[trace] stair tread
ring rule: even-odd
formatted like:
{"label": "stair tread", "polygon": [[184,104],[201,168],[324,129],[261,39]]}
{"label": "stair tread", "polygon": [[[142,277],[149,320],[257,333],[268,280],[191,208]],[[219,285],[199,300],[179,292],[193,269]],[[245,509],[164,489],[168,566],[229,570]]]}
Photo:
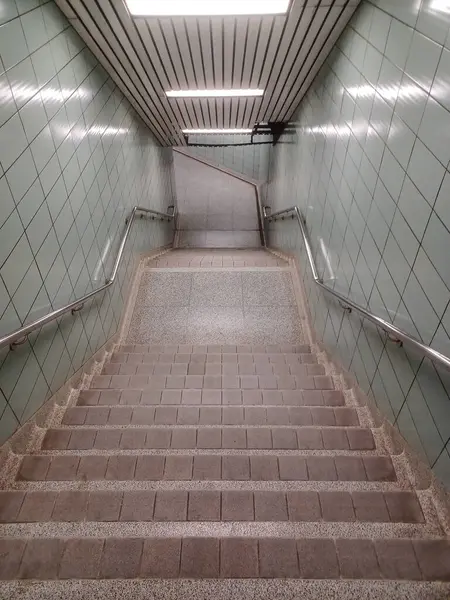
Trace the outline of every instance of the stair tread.
{"label": "stair tread", "polygon": [[197,407],[207,405],[238,406],[258,406],[301,407],[305,406],[314,407],[344,407],[345,401],[343,392],[339,390],[269,390],[213,389],[167,389],[154,387],[156,388],[104,388],[81,390],[78,397],[78,405],[87,406],[104,406],[133,404],[150,405],[168,404]]}
{"label": "stair tread", "polygon": [[244,454],[236,455],[215,454],[213,450],[207,455],[146,455],[124,454],[107,456],[91,455],[27,455],[22,459],[17,479],[29,481],[114,480],[161,480],[190,481],[207,479],[211,480],[260,481],[296,480],[323,481],[396,481],[396,473],[390,457],[377,455],[327,456],[310,456],[262,454],[257,456]]}
{"label": "stair tread", "polygon": [[259,426],[213,425],[205,425],[198,427],[190,425],[172,426],[163,425],[150,427],[144,423],[121,423],[114,427],[91,425],[74,425],[72,420],[70,427],[49,429],[44,437],[42,448],[46,450],[84,450],[92,448],[111,449],[169,448],[176,449],[190,448],[213,449],[336,450],[359,451],[376,449],[371,429],[359,427],[323,427],[280,425],[276,427]]}
{"label": "stair tread", "polygon": [[257,389],[266,390],[293,390],[297,389],[304,390],[330,390],[335,388],[331,377],[326,375],[308,375],[303,375],[220,375],[99,375],[94,375],[90,384],[91,389],[142,389],[146,388],[157,389],[230,389],[253,390]]}
{"label": "stair tread", "polygon": [[171,404],[167,403],[152,405],[141,404],[89,405],[78,405],[67,409],[62,419],[63,425],[163,425],[233,425],[274,426],[281,425],[304,426],[359,426],[358,412],[354,407],[338,406],[248,405],[196,404],[179,404],[180,396]]}
{"label": "stair tread", "polygon": [[251,537],[240,538],[234,537],[109,537],[80,538],[74,537],[67,539],[51,537],[2,539],[0,545],[3,559],[0,566],[1,579],[52,579],[164,578],[265,578],[344,579],[441,580],[448,581],[450,577],[450,541],[442,539],[381,539],[357,538]]}
{"label": "stair tread", "polygon": [[164,362],[154,361],[150,363],[146,362],[120,362],[116,361],[107,363],[103,368],[101,374],[106,375],[184,375],[240,375],[279,376],[292,375],[297,376],[322,375],[326,374],[324,366],[316,363],[266,363],[262,364],[256,363],[245,363],[173,362]]}
{"label": "stair tread", "polygon": [[424,523],[423,514],[415,492],[411,491],[287,491],[224,491],[204,490],[184,491],[154,490],[100,491],[0,491],[0,523],[15,523],[61,521],[68,522],[99,521],[106,522],[141,521],[202,522],[206,521],[221,522],[234,521],[247,522],[335,522]]}

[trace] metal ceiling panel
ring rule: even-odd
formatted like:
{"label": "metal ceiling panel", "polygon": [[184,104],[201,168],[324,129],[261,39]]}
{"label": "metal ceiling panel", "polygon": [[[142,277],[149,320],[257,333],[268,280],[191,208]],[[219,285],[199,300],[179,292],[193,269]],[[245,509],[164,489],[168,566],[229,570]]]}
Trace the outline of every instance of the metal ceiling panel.
{"label": "metal ceiling panel", "polygon": [[[185,144],[182,128],[252,128],[257,122],[289,119],[358,4],[360,0],[293,0],[288,15],[221,17],[131,18],[123,0],[56,0],[59,6],[162,144],[167,145]],[[212,88],[264,88],[264,97],[248,98],[167,98],[165,92],[171,89],[207,89]]]}

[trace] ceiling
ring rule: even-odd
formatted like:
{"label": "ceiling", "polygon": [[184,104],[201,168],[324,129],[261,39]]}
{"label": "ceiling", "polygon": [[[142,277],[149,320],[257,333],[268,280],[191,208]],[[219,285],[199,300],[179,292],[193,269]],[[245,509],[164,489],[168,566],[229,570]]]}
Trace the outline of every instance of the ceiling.
{"label": "ceiling", "polygon": [[[293,0],[289,13],[282,16],[221,17],[131,18],[123,0],[57,0],[58,4],[78,32],[131,102],[162,145],[185,145],[181,130],[185,128],[251,128],[258,122],[285,121],[290,118],[323,62],[357,6],[360,0]],[[262,88],[266,91],[261,98],[242,98],[168,99],[164,94],[168,89],[241,88]]]}

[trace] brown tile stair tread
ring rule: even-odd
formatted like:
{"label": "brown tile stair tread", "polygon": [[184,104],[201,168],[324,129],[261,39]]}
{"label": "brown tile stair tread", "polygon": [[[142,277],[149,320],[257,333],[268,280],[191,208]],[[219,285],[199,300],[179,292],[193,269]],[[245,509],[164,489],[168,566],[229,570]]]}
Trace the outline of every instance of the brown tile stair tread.
{"label": "brown tile stair tread", "polygon": [[[215,455],[212,450],[208,455],[210,464],[210,480],[243,481],[378,481],[396,481],[396,475],[390,456],[368,456],[346,455],[336,456],[258,455]],[[124,480],[151,481],[163,479],[173,481],[205,479],[204,467],[205,455],[139,455],[122,453],[108,456],[100,455],[30,455],[23,457],[17,477],[19,480],[28,481]],[[121,434],[121,430],[111,430],[115,434]]]}
{"label": "brown tile stair tread", "polygon": [[[177,404],[182,396],[161,396],[161,405],[124,404],[120,405],[95,405],[77,406],[67,409],[62,420],[62,426],[72,426],[153,425],[163,424],[184,425],[234,425],[316,427],[358,427],[360,423],[357,411],[353,408],[320,406],[316,407],[251,404],[237,405],[185,405]],[[127,398],[137,402],[143,398],[136,396]],[[170,406],[167,401],[173,402]],[[170,422],[166,421],[170,416]]]}
{"label": "brown tile stair tread", "polygon": [[[162,448],[181,449],[247,449],[292,450],[323,450],[370,451],[376,448],[371,430],[366,428],[355,427],[285,426],[272,427],[268,426],[257,426],[215,425],[216,421],[212,418],[204,421],[205,425],[193,426],[189,425],[175,426],[145,427],[142,423],[150,423],[154,415],[142,414],[131,412],[131,422],[129,414],[124,415],[123,427],[119,429],[105,426],[97,429],[93,426],[87,427],[79,426],[68,429],[50,429],[46,432],[42,446],[42,450],[87,450],[95,448],[100,449],[158,449]],[[134,426],[127,429],[128,423]],[[217,413],[210,413],[213,418]],[[219,412],[216,417],[222,417]]]}
{"label": "brown tile stair tread", "polygon": [[[112,354],[101,375],[93,377],[90,389],[80,390],[76,405],[66,409],[60,426],[46,430],[41,451],[23,457],[17,475],[17,490],[0,491],[0,523],[10,524],[17,537],[42,526],[42,536],[0,538],[0,579],[68,579],[223,578],[384,579],[417,581],[450,580],[450,543],[442,539],[423,539],[420,534],[428,529],[417,494],[400,488],[392,459],[378,448],[371,429],[362,425],[358,409],[347,405],[343,392],[334,388],[333,381],[307,345],[250,346],[196,346],[122,345]],[[151,537],[162,523],[178,523],[177,528],[219,528],[216,537]],[[233,523],[245,528],[245,538],[219,533]],[[147,537],[129,537],[130,528],[140,525],[147,527]],[[322,537],[294,537],[317,526]],[[74,527],[70,537],[58,536],[58,522],[62,532]],[[279,533],[267,538],[265,524]],[[99,529],[97,537],[89,537],[90,525]],[[419,537],[410,539],[402,538],[410,529]],[[41,489],[43,481],[50,481],[51,490]],[[329,482],[340,486],[336,489],[325,489]],[[373,534],[360,533],[365,526]]]}
{"label": "brown tile stair tread", "polygon": [[211,537],[157,538],[38,538],[34,539],[0,538],[0,579],[126,579],[149,578],[261,578],[346,579],[439,580],[450,581],[450,542],[442,539],[419,540],[399,539],[383,539],[379,540],[343,538],[315,538],[311,539],[234,537],[220,538]]}
{"label": "brown tile stair tread", "polygon": [[251,390],[231,389],[171,389],[151,388],[145,389],[119,388],[117,389],[98,389],[80,390],[78,401],[78,406],[108,406],[128,404],[156,405],[166,403],[186,405],[215,405],[280,406],[305,406],[316,407],[327,406],[340,407],[346,405],[343,393],[338,390],[267,390],[255,389]]}
{"label": "brown tile stair tread", "polygon": [[314,364],[276,364],[268,363],[264,364],[254,363],[211,363],[189,362],[164,362],[144,363],[122,362],[110,362],[103,367],[101,375],[146,375],[185,376],[189,375],[202,376],[230,375],[239,376],[253,375],[264,376],[305,376],[326,375],[324,365]]}
{"label": "brown tile stair tread", "polygon": [[152,390],[167,389],[179,390],[184,389],[207,389],[216,390],[227,389],[254,390],[258,389],[265,390],[333,390],[334,386],[331,377],[324,375],[287,375],[283,376],[271,375],[262,376],[258,375],[161,375],[95,375],[91,382],[91,389],[148,389]]}
{"label": "brown tile stair tread", "polygon": [[424,523],[424,517],[416,493],[409,491],[393,491],[389,492],[375,491],[320,491],[217,491],[213,490],[183,491],[151,490],[129,491],[4,491],[0,492],[0,523],[30,523],[52,521],[81,522],[88,521],[114,522],[145,521],[249,521],[336,522]]}

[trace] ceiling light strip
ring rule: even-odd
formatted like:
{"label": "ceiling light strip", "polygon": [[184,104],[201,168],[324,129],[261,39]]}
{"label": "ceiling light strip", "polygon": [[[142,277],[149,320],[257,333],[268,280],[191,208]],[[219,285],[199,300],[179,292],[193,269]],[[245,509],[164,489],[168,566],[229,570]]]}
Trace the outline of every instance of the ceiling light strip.
{"label": "ceiling light strip", "polygon": [[127,6],[131,14],[135,16],[154,16],[158,17],[169,16],[220,16],[231,15],[235,16],[242,15],[263,15],[282,14],[286,13],[289,7],[290,0],[215,0],[211,1],[199,0],[126,0]]}
{"label": "ceiling light strip", "polygon": [[252,134],[252,129],[183,129],[183,134]]}
{"label": "ceiling light strip", "polygon": [[214,97],[258,97],[263,96],[265,90],[259,89],[206,89],[204,90],[171,90],[166,92],[166,96],[170,98],[186,98],[193,97],[191,98]]}

